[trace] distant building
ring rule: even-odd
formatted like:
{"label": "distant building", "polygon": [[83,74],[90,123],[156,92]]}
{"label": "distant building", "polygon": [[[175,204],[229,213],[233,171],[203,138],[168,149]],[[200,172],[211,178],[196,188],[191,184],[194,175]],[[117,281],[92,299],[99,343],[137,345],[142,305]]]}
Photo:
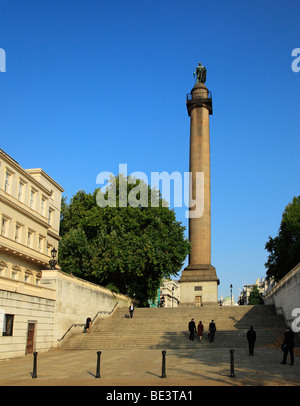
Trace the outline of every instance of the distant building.
{"label": "distant building", "polygon": [[232,300],[231,297],[227,296],[223,299],[223,296],[221,296],[221,300],[219,302],[220,305],[223,306],[237,306],[238,304],[234,302],[234,295],[232,295]]}
{"label": "distant building", "polygon": [[267,278],[262,278],[260,281],[258,277],[256,281],[254,284],[244,284],[243,289],[239,295],[238,304],[244,305],[248,305],[249,301],[249,297],[251,292],[255,285],[257,287],[262,296],[265,296],[269,290],[270,290],[273,285],[273,282]]}
{"label": "distant building", "polygon": [[178,281],[174,280],[167,279],[163,279],[162,283],[158,290],[157,296],[154,302],[149,302],[149,306],[152,307],[176,307],[179,305],[180,297],[180,285]]}

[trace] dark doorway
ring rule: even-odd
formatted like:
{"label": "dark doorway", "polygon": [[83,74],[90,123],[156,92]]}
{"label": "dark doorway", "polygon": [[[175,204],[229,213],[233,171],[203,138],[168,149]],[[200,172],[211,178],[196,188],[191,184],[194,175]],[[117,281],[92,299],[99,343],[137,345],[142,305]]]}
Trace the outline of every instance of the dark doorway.
{"label": "dark doorway", "polygon": [[27,339],[26,350],[26,354],[32,354],[34,350],[34,346],[35,330],[35,323],[29,322],[28,324]]}

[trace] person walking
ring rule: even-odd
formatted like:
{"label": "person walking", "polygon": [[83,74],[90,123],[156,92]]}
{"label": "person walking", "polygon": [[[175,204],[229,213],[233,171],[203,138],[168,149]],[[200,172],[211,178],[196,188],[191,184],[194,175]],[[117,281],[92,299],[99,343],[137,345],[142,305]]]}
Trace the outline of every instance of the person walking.
{"label": "person walking", "polygon": [[213,342],[214,340],[214,338],[216,330],[216,326],[215,324],[213,319],[209,325],[209,342]]}
{"label": "person walking", "polygon": [[256,339],[256,333],[253,328],[253,326],[251,326],[247,333],[247,337],[249,349],[249,356],[253,356],[254,354],[254,347]]}
{"label": "person walking", "polygon": [[90,317],[89,316],[86,320],[85,328],[85,332],[90,333],[91,325],[92,325],[92,321]]}
{"label": "person walking", "polygon": [[188,325],[188,327],[190,334],[189,339],[192,341],[194,341],[194,335],[196,331],[196,326],[193,318],[192,318]]}
{"label": "person walking", "polygon": [[131,305],[129,307],[130,318],[132,318],[133,317],[134,307],[133,303],[131,303]]}
{"label": "person walking", "polygon": [[290,353],[290,365],[293,365],[294,363],[294,333],[290,328],[286,328],[286,330],[284,334],[284,339],[283,343],[281,347],[284,353],[283,356],[283,362],[282,360],[281,364],[286,364],[287,360],[288,353]]}
{"label": "person walking", "polygon": [[200,343],[203,337],[204,325],[203,327],[202,321],[200,321],[197,327],[197,331],[199,339]]}

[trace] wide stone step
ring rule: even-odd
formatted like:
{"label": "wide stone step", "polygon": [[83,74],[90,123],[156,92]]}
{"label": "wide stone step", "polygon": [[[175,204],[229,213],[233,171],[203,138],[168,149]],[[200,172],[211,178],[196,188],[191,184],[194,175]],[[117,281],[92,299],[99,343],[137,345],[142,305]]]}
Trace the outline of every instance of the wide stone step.
{"label": "wide stone step", "polygon": [[[130,334],[124,334],[121,336],[112,333],[108,333],[101,335],[92,333],[73,336],[73,339],[68,341],[68,345],[63,346],[66,349],[97,349],[139,348],[176,348],[193,347],[194,343],[198,342],[201,346],[208,345],[216,347],[247,347],[248,343],[246,337],[246,330],[237,332],[223,331],[217,332],[213,343],[209,343],[207,335],[204,335],[203,339],[200,344],[197,335],[194,342],[190,342],[188,332],[181,332],[175,333],[171,332],[164,334],[160,333],[154,334],[149,334],[140,332],[134,335]],[[282,335],[282,330],[277,330],[261,331],[257,329],[257,337],[256,346],[272,344],[281,339]]]}
{"label": "wide stone step", "polygon": [[[200,308],[192,307],[135,309],[133,318],[129,318],[128,309],[118,309],[110,319],[99,319],[94,323],[90,334],[80,334],[71,336],[62,343],[62,348],[71,349],[95,349],[99,350],[107,348],[117,349],[122,348],[159,348],[163,349],[174,348],[189,348],[195,345],[221,347],[248,347],[246,333],[252,324],[257,333],[256,346],[263,346],[282,342],[285,326],[283,318],[275,314],[274,306],[248,306],[230,307],[211,306]],[[204,337],[200,344],[197,335],[194,342],[189,341],[188,324],[192,317],[197,325],[200,319],[204,325]],[[209,343],[207,338],[208,326],[213,318],[217,327],[216,337],[214,343]]]}

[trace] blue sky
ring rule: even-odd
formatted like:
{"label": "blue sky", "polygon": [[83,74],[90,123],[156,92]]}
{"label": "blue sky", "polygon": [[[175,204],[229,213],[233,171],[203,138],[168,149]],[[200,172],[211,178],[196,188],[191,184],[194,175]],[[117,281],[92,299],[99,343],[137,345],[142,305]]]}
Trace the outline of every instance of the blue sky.
{"label": "blue sky", "polygon": [[[6,52],[6,73],[0,73],[1,122],[0,131],[1,147],[25,168],[41,167],[66,189],[64,195],[69,198],[81,189],[91,193],[96,187],[96,177],[102,170],[118,174],[119,163],[127,163],[128,173],[142,170],[148,177],[154,171],[187,172],[189,163],[189,119],[186,109],[186,95],[194,85],[193,73],[200,60],[207,69],[207,86],[213,95],[213,114],[210,118],[212,211],[212,262],[220,279],[219,297],[229,295],[231,282],[236,299],[242,286],[264,276],[267,256],[264,246],[268,238],[277,234],[284,208],[299,191],[299,116],[300,74],[292,71],[292,49],[300,47],[300,2],[295,0],[208,1],[164,0],[139,1],[99,0],[1,0],[0,5],[0,47]],[[176,208],[177,219],[188,226],[184,208]]]}

